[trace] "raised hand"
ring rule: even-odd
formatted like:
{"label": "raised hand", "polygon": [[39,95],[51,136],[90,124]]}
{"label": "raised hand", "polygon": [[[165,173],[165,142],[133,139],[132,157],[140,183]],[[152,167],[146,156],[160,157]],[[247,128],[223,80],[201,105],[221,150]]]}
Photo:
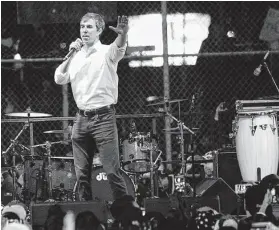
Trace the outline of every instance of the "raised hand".
{"label": "raised hand", "polygon": [[117,27],[115,27],[109,26],[109,28],[118,34],[125,34],[127,33],[129,29],[128,22],[128,17],[126,16],[118,16],[117,25]]}

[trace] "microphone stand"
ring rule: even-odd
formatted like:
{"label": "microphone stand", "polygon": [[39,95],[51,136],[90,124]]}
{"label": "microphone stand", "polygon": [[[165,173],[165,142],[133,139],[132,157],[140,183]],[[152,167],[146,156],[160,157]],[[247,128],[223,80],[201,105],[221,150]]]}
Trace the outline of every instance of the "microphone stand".
{"label": "microphone stand", "polygon": [[278,93],[279,93],[279,89],[276,83],[270,70],[266,62],[263,62],[263,65],[267,70],[276,88]]}

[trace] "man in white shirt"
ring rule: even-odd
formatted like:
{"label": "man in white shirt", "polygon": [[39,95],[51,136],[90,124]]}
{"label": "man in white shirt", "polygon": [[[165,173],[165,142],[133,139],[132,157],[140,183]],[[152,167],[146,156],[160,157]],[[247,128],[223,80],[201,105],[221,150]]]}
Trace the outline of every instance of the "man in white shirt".
{"label": "man in white shirt", "polygon": [[118,80],[117,69],[118,63],[124,56],[127,44],[128,20],[126,16],[118,17],[117,27],[108,27],[119,35],[111,45],[102,45],[99,38],[105,27],[105,23],[101,15],[93,13],[87,13],[82,18],[80,22],[80,34],[81,38],[70,44],[70,48],[75,50],[74,54],[67,59],[56,69],[54,78],[57,84],[64,84],[71,83],[73,95],[78,108],[72,131],[72,140],[74,160],[77,179],[79,183],[78,190],[80,200],[92,200],[90,188],[90,175],[94,153],[99,152],[102,163],[107,175],[113,194],[114,199],[119,199],[127,194],[127,189],[120,170],[119,157],[118,134],[117,130],[114,104],[116,104],[118,99]]}

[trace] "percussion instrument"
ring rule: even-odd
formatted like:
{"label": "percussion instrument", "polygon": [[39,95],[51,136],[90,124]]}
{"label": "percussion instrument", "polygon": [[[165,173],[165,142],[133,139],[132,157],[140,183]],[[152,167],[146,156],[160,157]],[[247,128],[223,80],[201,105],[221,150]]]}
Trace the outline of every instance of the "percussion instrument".
{"label": "percussion instrument", "polygon": [[45,113],[34,112],[30,110],[31,111],[20,112],[16,112],[4,114],[7,116],[12,117],[21,117],[26,118],[28,117],[33,118],[37,118],[50,117],[53,115]]}
{"label": "percussion instrument", "polygon": [[[138,133],[138,135],[125,140],[122,143],[123,166],[123,169],[128,172],[133,173],[142,173],[149,172],[151,167],[150,158],[152,152],[152,162],[155,162],[156,159],[159,154],[160,150],[158,150],[157,141],[153,138],[150,142],[150,134],[142,133]],[[159,165],[155,165],[155,169],[157,169]]]}
{"label": "percussion instrument", "polygon": [[241,173],[243,180],[247,182],[252,181],[257,181],[270,174],[276,174],[277,172],[279,156],[278,153],[278,139],[277,116],[275,111],[266,109],[264,110],[248,110],[238,111],[235,121],[233,129],[235,137],[237,157]]}
{"label": "percussion instrument", "polygon": [[[113,194],[111,187],[108,180],[107,175],[105,171],[102,166],[92,167],[91,180],[91,186],[92,196],[93,200],[104,201],[114,201]],[[128,194],[134,197],[135,197],[135,186],[131,178],[122,170],[122,175],[126,184]],[[74,188],[74,194],[78,194],[78,182],[76,182]]]}

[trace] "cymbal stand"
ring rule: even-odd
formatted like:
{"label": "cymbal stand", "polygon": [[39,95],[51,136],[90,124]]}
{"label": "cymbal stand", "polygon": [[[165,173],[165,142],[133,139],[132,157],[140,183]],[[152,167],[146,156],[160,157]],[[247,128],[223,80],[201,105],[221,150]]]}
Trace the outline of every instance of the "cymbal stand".
{"label": "cymbal stand", "polygon": [[155,161],[153,163],[153,144],[151,139],[151,143],[150,158],[150,174],[151,190],[151,197],[154,197],[154,168],[155,168],[158,161],[162,153],[162,152],[161,150]]}
{"label": "cymbal stand", "polygon": [[[22,128],[14,139],[12,139],[10,144],[6,150],[7,151],[3,151],[2,153],[4,156],[4,158],[6,154],[13,148],[14,148],[15,145],[17,145],[17,141],[18,139],[24,131],[25,130],[26,130],[28,126],[29,128],[29,123],[25,123]],[[23,145],[20,146],[23,147]],[[24,147],[26,148],[25,145]],[[28,147],[27,149],[29,150]]]}
{"label": "cymbal stand", "polygon": [[[29,124],[27,123],[25,123],[22,128],[16,136],[15,138],[10,141],[11,142],[7,149],[6,150],[2,152],[4,159],[6,162],[7,155],[11,150],[12,149],[13,149],[12,158],[12,170],[13,186],[13,192],[12,196],[14,201],[18,200],[17,199],[16,194],[16,185],[17,181],[16,176],[16,171],[15,156],[16,158],[15,150],[15,146],[18,145],[18,139],[21,135],[29,126]],[[22,147],[23,147],[29,150],[29,149],[22,145],[19,146]]]}
{"label": "cymbal stand", "polygon": [[30,123],[30,117],[31,109],[29,106],[26,111],[27,111],[27,118],[29,126],[30,136],[30,145],[31,155],[34,156],[34,148],[32,146],[34,145],[34,141],[33,128],[33,123]]}
{"label": "cymbal stand", "polygon": [[183,129],[187,130],[189,132],[193,135],[195,135],[195,132],[191,130],[191,129],[184,125],[184,123],[180,120],[176,118],[171,114],[167,111],[166,110],[166,114],[171,117],[171,118],[177,122],[179,129],[181,137],[180,140],[180,148],[182,160],[182,172],[184,179],[184,185],[185,187],[184,192],[186,192],[186,161],[184,155],[184,140]]}
{"label": "cymbal stand", "polygon": [[12,168],[11,173],[12,171],[13,188],[12,199],[13,201],[17,201],[16,192],[16,184],[17,180],[16,173],[15,158],[15,154],[13,154],[12,159]]}
{"label": "cymbal stand", "polygon": [[47,165],[45,169],[46,170],[47,170],[48,179],[47,177],[48,182],[47,185],[48,183],[48,193],[49,197],[48,201],[53,202],[51,201],[55,201],[53,200],[52,191],[52,173],[51,156],[51,143],[48,141],[46,141],[47,157]]}

